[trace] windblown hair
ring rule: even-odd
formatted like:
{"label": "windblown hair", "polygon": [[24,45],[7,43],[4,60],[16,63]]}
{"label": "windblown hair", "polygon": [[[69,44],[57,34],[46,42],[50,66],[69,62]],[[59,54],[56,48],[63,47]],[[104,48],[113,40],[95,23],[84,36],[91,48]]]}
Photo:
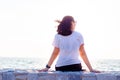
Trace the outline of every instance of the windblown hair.
{"label": "windblown hair", "polygon": [[71,16],[66,16],[61,20],[63,21],[56,20],[56,22],[60,23],[58,26],[57,33],[58,31],[58,34],[65,36],[67,36],[71,34],[72,32],[71,28],[72,24],[72,20],[74,23],[74,18]]}

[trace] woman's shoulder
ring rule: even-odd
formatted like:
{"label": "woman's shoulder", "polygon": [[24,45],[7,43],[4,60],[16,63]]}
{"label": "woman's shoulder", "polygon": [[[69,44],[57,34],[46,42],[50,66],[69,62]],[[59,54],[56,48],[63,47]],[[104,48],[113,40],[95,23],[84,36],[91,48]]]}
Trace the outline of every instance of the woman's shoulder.
{"label": "woman's shoulder", "polygon": [[55,37],[60,36],[57,32],[55,35]]}
{"label": "woman's shoulder", "polygon": [[71,35],[67,36],[63,36],[57,33],[56,35],[55,33],[55,38],[63,38],[75,36],[82,36],[82,34],[81,33],[77,31],[73,31],[73,33]]}
{"label": "woman's shoulder", "polygon": [[55,38],[59,38],[60,36],[60,34],[56,33],[55,36]]}
{"label": "woman's shoulder", "polygon": [[74,31],[74,34],[79,36],[83,36],[82,35],[80,32],[76,31]]}

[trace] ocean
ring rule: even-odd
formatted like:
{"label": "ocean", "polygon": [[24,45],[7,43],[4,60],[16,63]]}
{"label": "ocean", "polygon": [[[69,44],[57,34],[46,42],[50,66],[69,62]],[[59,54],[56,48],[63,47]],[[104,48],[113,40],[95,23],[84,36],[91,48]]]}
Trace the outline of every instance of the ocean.
{"label": "ocean", "polygon": [[[41,58],[23,58],[9,57],[0,57],[0,69],[40,69],[44,68],[48,60],[49,59]],[[92,60],[91,63],[93,67],[93,68],[101,71],[120,71],[120,59],[99,59],[95,60]],[[51,69],[54,70],[54,64],[56,63],[54,63]],[[86,69],[85,65],[82,63],[83,64],[83,68]]]}

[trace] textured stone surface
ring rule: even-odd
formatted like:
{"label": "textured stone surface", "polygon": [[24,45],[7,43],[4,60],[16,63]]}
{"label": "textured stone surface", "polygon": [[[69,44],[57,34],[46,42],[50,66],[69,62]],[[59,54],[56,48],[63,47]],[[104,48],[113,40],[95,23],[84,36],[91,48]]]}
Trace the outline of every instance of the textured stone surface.
{"label": "textured stone surface", "polygon": [[0,80],[120,80],[120,73],[119,71],[117,72],[118,71],[114,72],[106,72],[98,73],[82,72],[56,72],[58,71],[54,72],[56,71],[52,72],[39,72],[35,70],[23,70],[7,71],[1,70],[0,73]]}
{"label": "textured stone surface", "polygon": [[17,70],[14,72],[16,80],[27,80],[27,78],[28,72],[25,70]]}
{"label": "textured stone surface", "polygon": [[96,77],[92,77],[88,76],[86,77],[82,77],[82,80],[97,80]]}
{"label": "textured stone surface", "polygon": [[83,73],[82,76],[82,80],[97,80],[96,75],[95,73]]}
{"label": "textured stone surface", "polygon": [[2,72],[0,70],[0,80],[2,80]]}
{"label": "textured stone surface", "polygon": [[28,80],[38,80],[39,78],[37,73],[29,73],[27,77],[28,77]]}
{"label": "textured stone surface", "polygon": [[2,76],[2,80],[15,80],[15,76],[13,72],[4,72]]}
{"label": "textured stone surface", "polygon": [[82,78],[80,74],[78,75],[79,74],[73,75],[75,74],[69,74],[68,76],[68,80],[82,80]]}
{"label": "textured stone surface", "polygon": [[64,74],[60,72],[61,73],[53,72],[45,72],[47,73],[43,72],[45,73],[39,73],[39,80],[54,80],[52,79],[57,80],[68,80],[68,75],[66,74]]}
{"label": "textured stone surface", "polygon": [[27,75],[17,75],[16,78],[16,80],[27,80]]}
{"label": "textured stone surface", "polygon": [[2,75],[0,73],[0,80],[2,80]]}
{"label": "textured stone surface", "polygon": [[117,76],[117,80],[120,80],[120,76]]}
{"label": "textured stone surface", "polygon": [[117,77],[115,75],[111,74],[97,74],[97,80],[117,80]]}

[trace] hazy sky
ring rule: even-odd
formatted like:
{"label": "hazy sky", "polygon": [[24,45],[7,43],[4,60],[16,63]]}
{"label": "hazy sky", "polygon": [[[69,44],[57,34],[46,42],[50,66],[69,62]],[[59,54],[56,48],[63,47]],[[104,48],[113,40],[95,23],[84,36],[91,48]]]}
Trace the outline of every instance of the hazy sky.
{"label": "hazy sky", "polygon": [[72,15],[75,19],[77,22],[76,31],[77,31],[81,32],[84,38],[86,52],[91,59],[96,58],[120,58],[120,4],[120,0],[0,0],[0,56],[3,57],[47,57],[51,55],[53,47],[52,44],[54,36],[56,33],[56,26],[59,25],[53,21],[57,19],[61,19],[66,15]]}

